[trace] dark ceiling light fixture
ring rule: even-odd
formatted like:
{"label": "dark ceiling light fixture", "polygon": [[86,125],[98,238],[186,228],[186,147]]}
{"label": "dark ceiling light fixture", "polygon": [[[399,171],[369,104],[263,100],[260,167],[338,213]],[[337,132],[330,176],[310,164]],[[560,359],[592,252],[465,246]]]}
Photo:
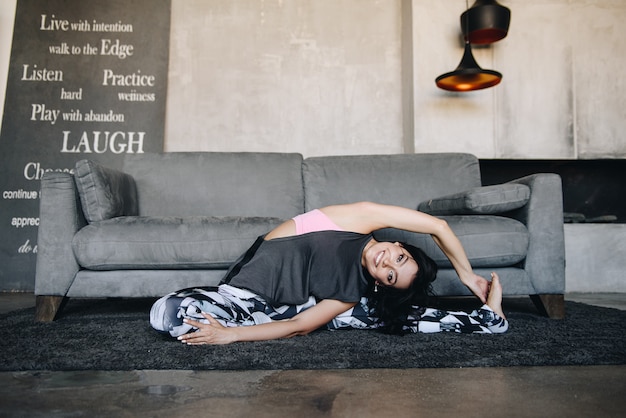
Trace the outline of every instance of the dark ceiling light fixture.
{"label": "dark ceiling light fixture", "polygon": [[483,69],[478,65],[473,56],[469,42],[466,42],[464,54],[461,61],[458,66],[454,71],[444,74],[436,78],[436,84],[439,88],[450,91],[464,92],[483,89],[497,85],[502,80],[502,74],[496,71]]}
{"label": "dark ceiling light fixture", "polygon": [[476,0],[472,7],[466,10],[460,17],[462,32],[466,36],[466,40],[473,44],[489,44],[500,40],[507,36],[509,27],[511,14],[510,9],[499,4],[494,0]]}
{"label": "dark ceiling light fixture", "polygon": [[[482,69],[477,63],[472,53],[470,42],[470,37],[466,31],[470,27],[469,23],[470,15],[466,14],[470,9],[468,9],[466,0],[466,12],[463,13],[462,20],[465,19],[464,31],[465,43],[464,53],[461,61],[458,66],[454,71],[446,73],[436,78],[436,84],[439,88],[450,91],[462,92],[478,90],[488,88],[499,84],[502,78],[502,74],[496,71]],[[478,5],[482,7],[482,3],[495,3],[487,1],[477,0],[472,9]]]}

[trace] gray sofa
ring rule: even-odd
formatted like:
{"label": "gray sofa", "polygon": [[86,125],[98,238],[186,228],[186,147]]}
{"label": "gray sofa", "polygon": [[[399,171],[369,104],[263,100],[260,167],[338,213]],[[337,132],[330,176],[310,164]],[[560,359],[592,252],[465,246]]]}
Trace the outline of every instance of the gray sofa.
{"label": "gray sofa", "polygon": [[[228,266],[260,235],[299,213],[327,205],[360,201],[371,201],[419,209],[445,218],[460,239],[476,272],[487,277],[492,270],[499,272],[506,295],[530,295],[544,313],[556,319],[564,315],[564,245],[561,182],[557,174],[537,174],[496,186],[481,186],[479,163],[475,156],[457,153],[316,157],[304,159],[297,153],[216,153],[194,152],[127,155],[120,170],[111,169],[87,160],[79,161],[73,173],[48,172],[41,179],[40,221],[36,273],[36,318],[41,321],[52,321],[68,298],[133,297],[157,297],[181,288],[217,284]],[[470,295],[460,283],[446,258],[429,236],[390,229],[375,232],[378,239],[409,242],[426,250],[439,264],[440,272],[434,286],[437,296]]]}

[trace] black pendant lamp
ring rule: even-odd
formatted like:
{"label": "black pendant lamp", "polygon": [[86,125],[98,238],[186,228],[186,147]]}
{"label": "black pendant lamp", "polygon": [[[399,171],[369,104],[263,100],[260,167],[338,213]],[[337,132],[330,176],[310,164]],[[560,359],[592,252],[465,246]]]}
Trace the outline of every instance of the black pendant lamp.
{"label": "black pendant lamp", "polygon": [[494,0],[476,0],[472,7],[466,10],[460,17],[462,32],[471,44],[489,44],[500,40],[507,36],[510,21],[511,13],[509,9],[499,4]]}
{"label": "black pendant lamp", "polygon": [[473,56],[469,42],[466,42],[464,54],[461,61],[458,66],[454,71],[444,74],[436,78],[436,84],[439,88],[450,91],[455,91],[460,92],[478,90],[494,86],[501,82],[502,74],[496,71],[483,69],[478,65]]}
{"label": "black pendant lamp", "polygon": [[[453,71],[442,75],[436,78],[436,84],[439,88],[450,91],[463,92],[484,89],[499,84],[502,78],[502,74],[496,71],[482,69],[477,63],[473,56],[470,44],[474,42],[470,31],[474,31],[479,40],[495,39],[491,41],[482,43],[489,43],[504,37],[507,33],[510,19],[510,10],[502,6],[497,5],[495,1],[483,0],[477,0],[471,9],[466,6],[466,10],[461,16],[462,29],[465,39],[465,47],[463,57],[457,68]],[[501,22],[501,18],[494,19],[498,14],[493,12],[501,9],[505,9],[507,17],[503,36],[501,23],[496,26],[490,22],[496,21]],[[472,16],[486,11],[487,16],[492,17],[478,18]],[[480,22],[487,26],[479,26]],[[499,38],[495,40],[496,34]]]}

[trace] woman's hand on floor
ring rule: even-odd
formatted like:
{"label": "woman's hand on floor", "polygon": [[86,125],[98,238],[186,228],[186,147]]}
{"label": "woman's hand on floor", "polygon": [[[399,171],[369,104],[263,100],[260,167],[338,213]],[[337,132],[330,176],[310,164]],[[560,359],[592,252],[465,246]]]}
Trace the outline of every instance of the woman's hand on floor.
{"label": "woman's hand on floor", "polygon": [[189,319],[185,319],[184,322],[197,328],[199,330],[178,337],[178,340],[185,344],[192,345],[215,344],[228,344],[235,341],[232,329],[222,326],[217,320],[207,313],[202,313],[208,322],[209,324]]}

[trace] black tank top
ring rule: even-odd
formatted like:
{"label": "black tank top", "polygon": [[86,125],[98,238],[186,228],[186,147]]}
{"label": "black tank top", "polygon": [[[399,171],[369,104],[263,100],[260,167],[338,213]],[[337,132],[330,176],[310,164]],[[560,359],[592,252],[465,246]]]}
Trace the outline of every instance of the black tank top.
{"label": "black tank top", "polygon": [[358,302],[365,294],[368,284],[361,265],[361,255],[366,244],[371,240],[372,236],[352,232],[338,231],[321,231],[265,241],[262,235],[253,245],[229,270],[220,283],[250,290],[262,297],[273,306],[304,304],[311,295],[319,300],[332,299],[348,302]]}

